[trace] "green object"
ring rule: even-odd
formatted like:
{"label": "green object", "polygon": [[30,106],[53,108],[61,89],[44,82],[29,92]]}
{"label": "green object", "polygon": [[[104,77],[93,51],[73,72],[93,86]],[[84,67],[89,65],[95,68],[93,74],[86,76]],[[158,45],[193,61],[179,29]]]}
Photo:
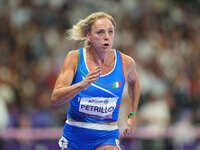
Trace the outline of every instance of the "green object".
{"label": "green object", "polygon": [[128,114],[128,118],[129,118],[133,115],[136,115],[137,112],[131,112]]}

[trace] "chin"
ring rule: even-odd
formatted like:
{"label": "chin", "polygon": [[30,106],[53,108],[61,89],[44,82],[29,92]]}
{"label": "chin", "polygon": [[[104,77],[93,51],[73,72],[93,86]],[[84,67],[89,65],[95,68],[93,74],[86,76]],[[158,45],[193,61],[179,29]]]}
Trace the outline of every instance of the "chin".
{"label": "chin", "polygon": [[104,51],[110,51],[112,49],[110,48],[103,48]]}
{"label": "chin", "polygon": [[110,47],[103,47],[103,49],[110,49]]}

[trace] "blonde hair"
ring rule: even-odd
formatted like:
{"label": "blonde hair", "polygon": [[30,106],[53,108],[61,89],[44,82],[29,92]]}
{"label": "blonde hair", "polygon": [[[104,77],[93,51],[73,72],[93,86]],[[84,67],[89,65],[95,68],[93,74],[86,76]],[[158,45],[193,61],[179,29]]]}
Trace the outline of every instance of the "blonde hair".
{"label": "blonde hair", "polygon": [[91,32],[91,27],[94,22],[98,19],[100,18],[104,18],[104,17],[109,19],[112,23],[114,27],[116,27],[116,23],[113,17],[106,13],[102,12],[95,12],[97,13],[93,13],[84,19],[80,20],[77,24],[73,25],[73,27],[71,29],[67,30],[68,35],[68,39],[79,41],[83,41],[85,42],[85,46],[88,47],[90,46],[89,40],[88,42],[86,38],[87,34],[87,33]]}

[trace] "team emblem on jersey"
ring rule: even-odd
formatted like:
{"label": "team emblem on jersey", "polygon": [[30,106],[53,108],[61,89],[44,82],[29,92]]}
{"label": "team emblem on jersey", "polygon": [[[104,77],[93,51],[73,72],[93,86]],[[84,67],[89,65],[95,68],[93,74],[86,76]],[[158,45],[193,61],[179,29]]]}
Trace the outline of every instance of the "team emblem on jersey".
{"label": "team emblem on jersey", "polygon": [[114,82],[112,85],[112,87],[116,89],[117,88],[121,87],[121,81],[116,81],[118,82]]}

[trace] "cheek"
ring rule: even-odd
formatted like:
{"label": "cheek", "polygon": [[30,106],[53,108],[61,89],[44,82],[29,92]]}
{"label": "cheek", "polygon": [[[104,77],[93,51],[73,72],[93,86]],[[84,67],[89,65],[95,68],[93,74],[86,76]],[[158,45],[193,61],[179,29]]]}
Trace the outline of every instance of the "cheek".
{"label": "cheek", "polygon": [[114,36],[111,36],[110,38],[112,43],[114,40]]}
{"label": "cheek", "polygon": [[93,37],[92,41],[96,43],[99,43],[102,38],[98,36],[94,36],[96,37]]}
{"label": "cheek", "polygon": [[111,37],[112,37],[113,40],[115,36],[115,35],[114,33]]}
{"label": "cheek", "polygon": [[100,39],[98,38],[94,38],[92,39],[91,40],[91,44],[92,42],[94,46],[97,47],[100,45]]}

